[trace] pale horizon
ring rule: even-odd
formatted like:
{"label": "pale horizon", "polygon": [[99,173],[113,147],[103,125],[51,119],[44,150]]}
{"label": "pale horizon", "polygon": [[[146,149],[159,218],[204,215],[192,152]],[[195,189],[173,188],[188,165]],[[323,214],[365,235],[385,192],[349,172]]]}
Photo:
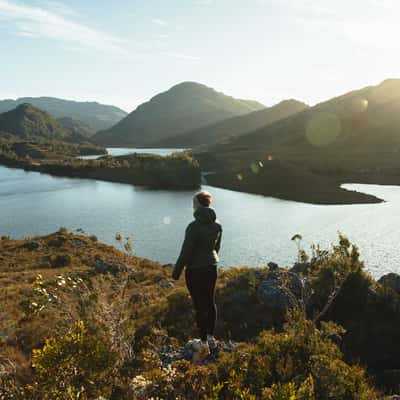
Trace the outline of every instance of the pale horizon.
{"label": "pale horizon", "polygon": [[43,0],[0,0],[0,27],[3,39],[0,44],[0,50],[7,60],[0,67],[3,79],[0,94],[0,99],[45,96],[81,101],[93,101],[117,106],[128,112],[157,94],[183,81],[195,81],[236,98],[255,100],[270,106],[289,97],[313,105],[352,90],[378,84],[387,79],[396,78],[400,67],[399,45],[396,40],[400,32],[396,17],[400,8],[400,4],[393,0],[339,1],[333,6],[326,1],[304,0],[251,0],[247,2],[220,0],[196,0],[163,2],[151,0],[144,4],[119,0],[112,3],[88,1],[84,4],[76,0],[66,2]]}

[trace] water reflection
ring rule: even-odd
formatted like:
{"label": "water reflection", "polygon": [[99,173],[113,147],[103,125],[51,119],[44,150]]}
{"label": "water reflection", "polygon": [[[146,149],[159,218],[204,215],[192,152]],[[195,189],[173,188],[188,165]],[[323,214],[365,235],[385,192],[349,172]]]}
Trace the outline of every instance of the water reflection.
{"label": "water reflection", "polygon": [[[115,233],[133,237],[133,246],[137,255],[157,260],[163,263],[174,262],[179,251],[186,225],[192,218],[192,197],[194,192],[153,191],[128,185],[99,181],[61,178],[37,173],[0,167],[0,235],[8,234],[14,237],[20,237],[53,232],[63,225],[72,231],[82,227],[89,234],[95,234],[101,240],[115,245]],[[203,187],[212,192],[218,216],[224,227],[223,245],[221,251],[221,260],[223,266],[252,265],[266,265],[270,260],[286,266],[296,260],[297,252],[296,244],[291,239],[296,232],[303,236],[301,246],[308,248],[313,242],[328,246],[337,239],[338,230],[347,235],[359,245],[362,257],[373,275],[378,276],[389,271],[400,272],[400,257],[397,248],[400,238],[400,187],[368,185],[351,185],[345,187],[371,193],[388,201],[380,204],[327,206],[305,204],[209,187]]]}

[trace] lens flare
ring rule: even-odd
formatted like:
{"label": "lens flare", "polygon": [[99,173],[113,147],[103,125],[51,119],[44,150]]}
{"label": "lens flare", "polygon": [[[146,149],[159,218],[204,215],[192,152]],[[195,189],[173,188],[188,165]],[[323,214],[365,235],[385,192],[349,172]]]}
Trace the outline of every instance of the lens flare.
{"label": "lens flare", "polygon": [[258,164],[254,163],[252,163],[250,167],[251,171],[255,174],[258,174],[260,167]]}
{"label": "lens flare", "polygon": [[325,147],[333,143],[337,139],[341,132],[341,124],[339,119],[334,113],[326,112],[320,112],[312,117],[307,123],[306,128],[306,138],[311,145],[318,147]]}
{"label": "lens flare", "polygon": [[352,99],[350,106],[351,112],[357,114],[364,112],[367,110],[369,103],[367,99],[360,97],[357,96]]}

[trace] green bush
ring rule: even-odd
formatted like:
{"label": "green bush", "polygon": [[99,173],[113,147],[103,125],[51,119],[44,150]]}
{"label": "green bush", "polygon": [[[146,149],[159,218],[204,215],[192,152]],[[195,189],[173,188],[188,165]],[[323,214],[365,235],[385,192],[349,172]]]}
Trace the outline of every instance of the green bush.
{"label": "green bush", "polygon": [[[319,330],[312,321],[306,320],[300,311],[290,313],[282,333],[275,333],[271,331],[265,331],[261,333],[254,344],[243,344],[231,355],[222,358],[218,363],[219,376],[224,377],[223,382],[228,382],[221,391],[221,399],[233,399],[236,391],[245,390],[259,398],[264,394],[266,399],[280,399],[273,393],[290,393],[284,398],[296,399],[295,394],[299,389],[303,394],[308,386],[308,393],[306,398],[319,400],[334,399],[340,400],[345,399],[349,400],[376,399],[375,394],[368,384],[363,370],[357,366],[350,366],[343,361],[340,350],[331,338],[341,336],[344,330],[332,323],[322,323]],[[233,380],[232,371],[236,372]],[[299,384],[309,381],[307,385]],[[272,386],[279,384],[289,386]],[[291,395],[289,388],[293,388]],[[313,389],[310,389],[311,381]]]}
{"label": "green bush", "polygon": [[100,395],[106,395],[110,392],[115,355],[110,350],[110,346],[105,339],[89,334],[83,322],[78,321],[71,332],[61,337],[55,337],[47,339],[43,348],[34,350],[32,364],[36,378],[44,399],[90,399]]}

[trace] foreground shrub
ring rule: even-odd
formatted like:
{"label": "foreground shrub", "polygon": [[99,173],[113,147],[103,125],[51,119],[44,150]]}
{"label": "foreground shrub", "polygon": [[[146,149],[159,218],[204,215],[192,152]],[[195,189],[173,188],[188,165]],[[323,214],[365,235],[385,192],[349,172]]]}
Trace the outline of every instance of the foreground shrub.
{"label": "foreground shrub", "polygon": [[[332,323],[322,323],[320,329],[311,321],[304,318],[300,311],[291,313],[282,333],[267,331],[261,333],[254,344],[243,344],[231,355],[223,357],[218,364],[219,376],[226,378],[222,381],[227,382],[220,391],[220,398],[227,399],[234,399],[237,392],[241,390],[247,390],[257,398],[276,399],[297,399],[296,392],[304,393],[307,389],[307,397],[298,397],[308,399],[315,395],[315,400],[336,399],[346,399],[350,400],[375,399],[375,394],[366,381],[364,370],[357,366],[351,366],[342,361],[342,355],[335,342],[342,334],[344,330]],[[289,393],[278,398],[274,393]],[[288,386],[275,386],[279,384]]]}
{"label": "foreground shrub", "polygon": [[58,338],[47,339],[44,347],[33,351],[33,366],[38,385],[43,393],[43,399],[63,399],[67,398],[78,399],[92,398],[96,395],[106,395],[109,390],[115,358],[113,353],[109,349],[108,343],[103,339],[89,334],[83,322],[77,322],[70,333]]}

